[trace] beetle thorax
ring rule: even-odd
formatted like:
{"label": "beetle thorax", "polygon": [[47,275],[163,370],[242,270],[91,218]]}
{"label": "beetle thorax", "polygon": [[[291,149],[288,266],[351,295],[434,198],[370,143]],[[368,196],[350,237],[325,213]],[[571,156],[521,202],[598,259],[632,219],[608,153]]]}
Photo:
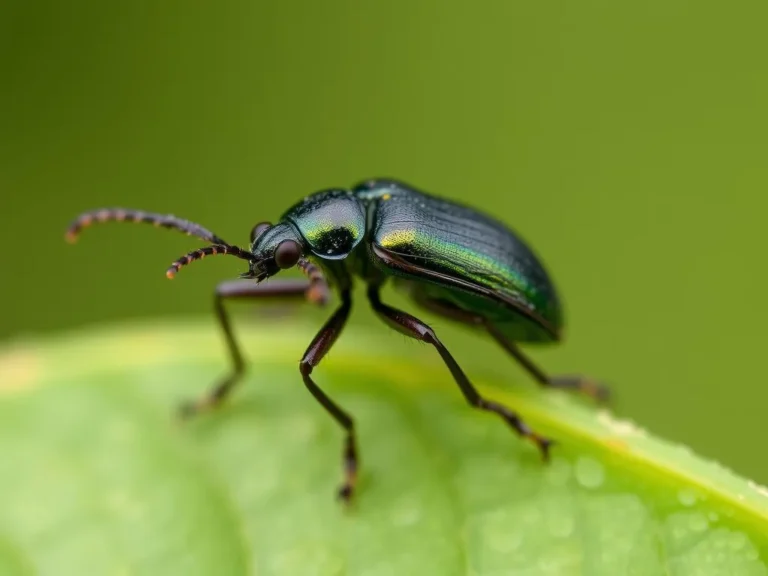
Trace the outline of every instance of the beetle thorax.
{"label": "beetle thorax", "polygon": [[284,214],[283,219],[296,227],[314,255],[322,259],[337,260],[347,258],[365,236],[365,216],[363,207],[358,199],[347,190],[325,190],[307,197]]}

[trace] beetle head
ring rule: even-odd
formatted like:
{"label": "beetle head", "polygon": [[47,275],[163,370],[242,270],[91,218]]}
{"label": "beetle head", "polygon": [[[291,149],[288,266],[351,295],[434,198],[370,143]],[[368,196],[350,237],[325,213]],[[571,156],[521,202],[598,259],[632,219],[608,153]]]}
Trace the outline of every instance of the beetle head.
{"label": "beetle head", "polygon": [[174,262],[166,273],[169,278],[173,278],[180,269],[195,261],[211,255],[222,254],[229,254],[248,261],[249,265],[248,271],[240,275],[241,278],[254,279],[259,282],[276,274],[281,270],[296,266],[302,258],[306,250],[301,236],[290,223],[281,223],[273,226],[268,223],[260,223],[253,228],[251,235],[251,244],[249,250],[240,248],[234,245],[221,242],[189,253]]}
{"label": "beetle head", "polygon": [[282,222],[273,226],[268,223],[260,223],[253,228],[251,235],[251,258],[249,264],[249,271],[241,275],[242,278],[251,278],[260,281],[277,274],[281,270],[295,267],[306,251],[305,242],[292,224],[286,222]]}

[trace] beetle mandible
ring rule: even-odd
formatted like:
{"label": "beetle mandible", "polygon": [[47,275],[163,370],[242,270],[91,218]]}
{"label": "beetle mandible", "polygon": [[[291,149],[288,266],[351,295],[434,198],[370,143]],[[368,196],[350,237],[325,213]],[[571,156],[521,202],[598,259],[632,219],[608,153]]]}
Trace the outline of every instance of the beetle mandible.
{"label": "beetle mandible", "polygon": [[[325,189],[312,194],[288,209],[275,225],[263,221],[252,228],[248,250],[229,243],[198,224],[172,216],[119,208],[100,209],[81,214],[69,227],[66,237],[73,242],[82,229],[98,222],[117,221],[144,222],[202,238],[210,244],[176,260],[166,272],[170,279],[183,267],[208,255],[227,254],[248,261],[248,268],[239,281],[222,282],[215,291],[215,310],[232,359],[232,371],[204,396],[181,406],[181,415],[188,417],[214,407],[227,398],[245,370],[245,363],[224,306],[225,301],[263,298],[276,295],[303,298],[317,304],[326,304],[332,286],[338,291],[341,303],[309,345],[300,363],[300,374],[308,390],[344,430],[343,458],[344,480],[337,494],[347,502],[354,493],[358,470],[358,452],[353,418],[317,386],[311,374],[339,336],[351,311],[353,277],[361,278],[367,285],[367,299],[379,318],[397,331],[435,347],[470,406],[496,414],[518,434],[532,441],[547,460],[552,440],[533,431],[513,410],[480,394],[434,331],[417,317],[383,303],[380,288],[391,278],[407,290],[415,305],[486,332],[543,386],[576,390],[600,400],[608,399],[607,387],[583,376],[549,376],[522,353],[517,343],[560,342],[564,323],[562,309],[555,287],[539,259],[519,236],[499,221],[465,205],[430,195],[398,180],[380,178],[363,181],[349,189]],[[296,267],[304,273],[305,279],[279,279],[263,283],[283,270]]]}

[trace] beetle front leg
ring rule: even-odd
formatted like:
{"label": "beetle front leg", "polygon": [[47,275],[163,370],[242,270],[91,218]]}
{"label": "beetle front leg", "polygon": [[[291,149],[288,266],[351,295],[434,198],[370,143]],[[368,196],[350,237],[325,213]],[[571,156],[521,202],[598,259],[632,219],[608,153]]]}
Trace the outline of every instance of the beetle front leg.
{"label": "beetle front leg", "polygon": [[338,491],[339,497],[348,502],[352,497],[356,483],[359,462],[356,444],[356,439],[353,419],[321,390],[310,376],[312,372],[332,346],[340,334],[348,318],[351,308],[351,299],[349,291],[342,291],[342,304],[315,337],[306,351],[300,363],[300,371],[306,387],[313,396],[345,430],[346,434],[343,452],[343,458],[345,477],[344,482]]}
{"label": "beetle front leg", "polygon": [[549,459],[549,450],[553,441],[536,433],[513,411],[500,403],[483,398],[473,385],[455,360],[430,327],[411,315],[380,302],[379,287],[374,285],[368,288],[368,298],[375,312],[389,325],[396,330],[408,336],[434,346],[442,358],[462,392],[467,402],[473,407],[494,413],[500,417],[519,435],[529,439],[538,447],[545,461]]}
{"label": "beetle front leg", "polygon": [[512,356],[532,375],[540,385],[544,387],[564,389],[580,392],[602,402],[607,402],[610,397],[610,390],[604,385],[585,376],[575,375],[549,376],[545,373],[526,356],[522,352],[515,343],[506,338],[497,328],[490,323],[486,323],[487,328],[492,337]]}
{"label": "beetle front leg", "polygon": [[218,406],[231,392],[244,373],[245,367],[242,353],[234,335],[224,303],[231,300],[251,300],[273,298],[287,298],[294,299],[305,298],[318,303],[325,303],[325,295],[327,295],[327,285],[320,286],[318,280],[298,279],[275,279],[260,285],[248,280],[223,282],[217,286],[215,294],[215,307],[217,318],[222,329],[232,364],[232,371],[204,396],[196,400],[182,403],[179,414],[185,419]]}

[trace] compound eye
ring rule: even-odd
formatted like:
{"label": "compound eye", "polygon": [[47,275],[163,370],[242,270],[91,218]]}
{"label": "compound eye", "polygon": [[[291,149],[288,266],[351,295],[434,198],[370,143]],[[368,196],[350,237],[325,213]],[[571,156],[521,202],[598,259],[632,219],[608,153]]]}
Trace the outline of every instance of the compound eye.
{"label": "compound eye", "polygon": [[251,243],[252,243],[267,230],[273,226],[268,222],[261,222],[253,227],[250,237]]}
{"label": "compound eye", "polygon": [[277,247],[275,253],[275,262],[278,267],[282,269],[286,269],[291,268],[297,264],[302,254],[301,246],[293,240],[283,240]]}

